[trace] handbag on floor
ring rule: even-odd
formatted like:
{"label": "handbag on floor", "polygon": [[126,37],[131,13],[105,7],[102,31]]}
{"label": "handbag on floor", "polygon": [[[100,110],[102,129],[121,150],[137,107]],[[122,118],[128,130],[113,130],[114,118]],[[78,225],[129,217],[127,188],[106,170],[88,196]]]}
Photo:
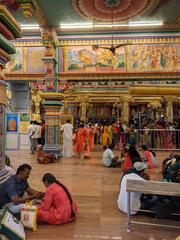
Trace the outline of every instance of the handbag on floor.
{"label": "handbag on floor", "polygon": [[37,230],[37,211],[38,211],[36,206],[31,203],[33,202],[27,201],[24,205],[22,209],[21,210],[21,221],[24,227],[30,229],[34,231]]}
{"label": "handbag on floor", "polygon": [[7,210],[8,211],[6,211],[1,223],[1,233],[8,237],[11,240],[26,240],[26,238],[24,228],[21,222],[16,218]]}

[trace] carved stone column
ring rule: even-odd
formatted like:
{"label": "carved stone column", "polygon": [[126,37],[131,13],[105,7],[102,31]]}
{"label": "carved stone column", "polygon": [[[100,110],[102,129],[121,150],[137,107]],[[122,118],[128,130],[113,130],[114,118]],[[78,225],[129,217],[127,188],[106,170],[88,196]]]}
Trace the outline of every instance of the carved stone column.
{"label": "carved stone column", "polygon": [[131,101],[131,97],[129,96],[124,96],[126,97],[122,97],[122,120],[128,122],[129,120],[129,102]]}
{"label": "carved stone column", "polygon": [[60,122],[61,106],[63,105],[62,100],[64,99],[64,95],[62,93],[58,93],[57,79],[57,75],[56,62],[57,64],[56,55],[56,51],[58,44],[58,39],[55,30],[51,28],[42,28],[41,31],[42,42],[43,42],[45,49],[45,53],[43,58],[41,59],[44,61],[45,67],[45,93],[42,93],[41,96],[44,100],[42,102],[43,105],[45,110],[45,141],[44,150],[47,152],[53,152],[60,155],[61,154],[60,145]]}
{"label": "carved stone column", "polygon": [[177,101],[177,98],[173,96],[165,96],[165,99],[167,103],[166,114],[167,118],[169,122],[173,122],[173,102]]}
{"label": "carved stone column", "polygon": [[81,109],[81,115],[80,120],[86,122],[87,118],[87,108],[89,103],[88,102],[88,98],[86,97],[84,97],[82,98],[81,99],[80,105]]}
{"label": "carved stone column", "polygon": [[43,102],[42,101],[45,111],[45,141],[44,150],[47,152],[52,152],[56,153],[60,155],[61,154],[60,145],[60,124],[59,126],[61,111],[62,101],[64,97],[63,94],[59,93],[42,93],[41,96],[44,99]]}
{"label": "carved stone column", "polygon": [[0,80],[0,183],[2,183],[6,180],[8,176],[8,172],[5,169],[5,113],[6,95],[6,90],[7,84],[3,81]]}
{"label": "carved stone column", "polygon": [[158,118],[159,116],[158,115],[158,111],[157,110],[162,107],[162,105],[160,101],[160,100],[153,99],[155,100],[151,100],[149,104],[150,107],[152,108],[154,116],[152,117]]}

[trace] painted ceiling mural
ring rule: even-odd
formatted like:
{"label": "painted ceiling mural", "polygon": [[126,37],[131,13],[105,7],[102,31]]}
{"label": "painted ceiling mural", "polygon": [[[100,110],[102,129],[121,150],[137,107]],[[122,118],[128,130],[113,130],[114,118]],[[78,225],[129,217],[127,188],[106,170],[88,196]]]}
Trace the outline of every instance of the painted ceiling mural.
{"label": "painted ceiling mural", "polygon": [[[93,19],[99,21],[112,21],[112,8],[113,10],[113,21],[122,21],[130,19],[138,15],[142,15],[150,12],[158,7],[163,3],[162,0],[96,0],[92,1],[80,0],[71,0],[73,8],[78,14],[79,15],[84,17],[88,19]],[[167,2],[170,0],[166,0],[163,2]]]}

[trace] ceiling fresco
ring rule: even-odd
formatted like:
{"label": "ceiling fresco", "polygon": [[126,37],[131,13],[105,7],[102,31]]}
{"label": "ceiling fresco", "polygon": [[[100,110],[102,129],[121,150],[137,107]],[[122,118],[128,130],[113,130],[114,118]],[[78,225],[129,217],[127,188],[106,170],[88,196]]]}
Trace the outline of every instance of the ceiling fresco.
{"label": "ceiling fresco", "polygon": [[72,5],[76,12],[80,15],[86,17],[84,18],[93,19],[99,21],[112,21],[112,10],[113,12],[113,20],[116,21],[122,21],[130,19],[135,16],[144,14],[150,11],[156,7],[160,1],[154,0],[102,0],[89,1],[81,0],[72,0]]}
{"label": "ceiling fresco", "polygon": [[[70,29],[64,30],[60,27],[61,24],[90,23],[96,24],[107,23],[126,23],[140,21],[161,21],[164,23],[163,26],[155,28],[142,27],[133,28],[132,31],[147,30],[147,31],[151,30],[155,31],[156,30],[162,31],[160,30],[179,30],[180,26],[180,0],[53,0],[49,1],[45,0],[35,0],[38,4],[39,8],[41,8],[43,14],[42,18],[46,18],[48,26],[54,27],[59,34],[66,32],[70,33],[79,31],[79,29],[74,30]],[[34,24],[38,22],[33,16],[25,20],[23,16],[22,11],[18,13],[17,12],[16,17],[19,22],[23,24]],[[106,27],[108,28],[97,29],[93,28],[93,31],[86,29],[81,30],[81,32],[98,32],[102,31],[111,32],[113,29]],[[130,27],[114,27],[114,30],[125,31],[131,31]],[[18,1],[23,3],[23,1],[21,0]]]}

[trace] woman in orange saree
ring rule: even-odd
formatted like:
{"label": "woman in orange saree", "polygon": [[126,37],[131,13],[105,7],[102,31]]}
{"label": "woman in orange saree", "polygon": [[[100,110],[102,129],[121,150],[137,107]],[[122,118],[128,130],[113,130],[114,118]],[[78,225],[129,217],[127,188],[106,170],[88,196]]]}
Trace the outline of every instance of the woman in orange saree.
{"label": "woman in orange saree", "polygon": [[78,130],[76,135],[76,139],[75,152],[81,155],[82,153],[85,156],[89,156],[90,154],[89,139],[88,141],[89,135],[89,131],[88,129],[84,127],[84,124],[80,124],[80,126]]}

